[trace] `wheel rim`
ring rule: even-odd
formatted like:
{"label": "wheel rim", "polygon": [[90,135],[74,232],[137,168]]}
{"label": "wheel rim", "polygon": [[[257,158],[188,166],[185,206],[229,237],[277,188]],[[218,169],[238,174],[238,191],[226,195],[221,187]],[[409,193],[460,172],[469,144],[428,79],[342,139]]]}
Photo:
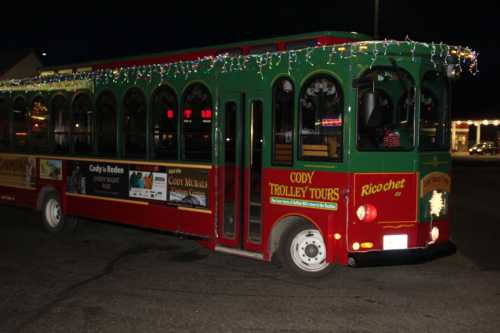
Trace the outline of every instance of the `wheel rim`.
{"label": "wheel rim", "polygon": [[293,238],[290,249],[291,257],[296,266],[300,268],[301,270],[309,272],[317,272],[323,270],[329,265],[326,261],[326,248],[322,237],[319,231],[313,229],[301,231]]}
{"label": "wheel rim", "polygon": [[59,203],[56,199],[50,199],[47,204],[46,207],[45,213],[47,222],[49,226],[53,228],[57,227],[60,223],[62,218],[62,214],[61,207]]}

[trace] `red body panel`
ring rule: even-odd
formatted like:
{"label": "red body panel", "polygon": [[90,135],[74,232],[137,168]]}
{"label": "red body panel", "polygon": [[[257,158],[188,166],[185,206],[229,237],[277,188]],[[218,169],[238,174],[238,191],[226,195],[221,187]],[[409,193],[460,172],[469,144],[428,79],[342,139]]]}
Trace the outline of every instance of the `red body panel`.
{"label": "red body panel", "polygon": [[[274,225],[289,216],[297,216],[305,219],[316,226],[322,233],[327,243],[328,251],[328,261],[334,261],[347,262],[343,236],[340,240],[335,240],[333,236],[336,232],[344,236],[346,232],[346,205],[345,194],[348,187],[348,174],[335,172],[311,171],[302,171],[274,168],[276,169],[265,169],[263,173],[263,204],[263,246],[262,250],[267,257],[268,251],[269,238]],[[305,206],[314,206],[311,209]]]}
{"label": "red body panel", "polygon": [[[28,163],[36,165],[36,174],[33,179],[27,176],[28,170],[3,179],[17,186],[0,186],[0,202],[22,206],[36,207],[39,194],[45,187],[59,191],[66,214],[204,237],[204,246],[212,248],[216,243],[226,246],[261,253],[266,260],[270,259],[270,242],[273,229],[281,222],[292,216],[303,218],[316,226],[322,232],[328,251],[327,261],[346,265],[349,253],[383,250],[383,235],[408,234],[408,248],[421,248],[430,244],[430,232],[433,226],[438,226],[440,233],[437,243],[448,242],[449,232],[448,220],[418,223],[419,192],[419,175],[415,173],[358,173],[354,174],[331,171],[305,171],[282,168],[267,168],[262,170],[261,242],[249,241],[249,202],[252,189],[250,185],[250,170],[246,169],[242,172],[237,168],[229,166],[217,168],[213,166],[209,168],[207,175],[207,207],[201,208],[151,199],[142,199],[130,196],[120,197],[85,195],[69,191],[68,181],[73,161],[54,159],[62,166],[60,172],[53,175],[42,174],[42,158],[37,158],[36,163],[25,156],[10,155],[3,158],[9,162]],[[231,239],[223,238],[224,196],[233,196],[236,202],[235,227],[235,237]],[[361,222],[355,213],[359,206],[368,204],[377,208],[376,220],[369,222]],[[105,162],[91,162],[113,165],[126,165],[132,171],[141,169],[141,162],[109,161]],[[352,242],[372,242],[374,247],[356,251],[352,249]],[[168,168],[200,168],[197,166],[173,165]],[[225,180],[228,174],[234,175],[234,183],[230,184]],[[149,164],[142,169],[155,169]],[[21,183],[30,181],[24,188]]]}
{"label": "red body panel", "polygon": [[[77,193],[71,193],[68,189],[68,181],[70,173],[70,160],[62,160],[54,157],[53,161],[57,162],[61,167],[57,174],[51,175],[43,174],[40,161],[53,160],[49,159],[36,158],[36,171],[32,171],[34,177],[31,185],[23,186],[23,182],[26,177],[24,169],[15,174],[4,176],[4,181],[19,183],[16,187],[0,186],[0,202],[14,205],[36,208],[40,193],[46,189],[53,189],[59,193],[65,214],[126,224],[142,227],[194,235],[214,239],[214,228],[213,219],[215,207],[215,191],[208,191],[208,207],[202,209],[180,204],[171,204],[163,201],[132,198],[115,198],[110,196],[84,195]],[[214,189],[215,173],[213,167],[208,173],[208,189]],[[9,155],[6,159],[20,163],[25,163],[28,159],[21,155]],[[112,164],[132,166],[139,166],[142,164],[120,161],[112,162]],[[4,171],[8,170],[4,165]]]}
{"label": "red body panel", "polygon": [[34,188],[33,190],[0,186],[0,203],[32,208],[36,207],[37,197],[38,192]]}
{"label": "red body panel", "polygon": [[377,218],[374,222],[379,224],[406,223],[417,223],[417,217],[418,196],[417,177],[417,173],[355,173],[353,176],[353,214],[351,217],[351,222],[356,223],[357,219],[355,215],[356,210],[360,205],[371,204],[377,208]]}
{"label": "red body panel", "polygon": [[[396,234],[408,234],[408,247],[417,247],[419,236],[417,220],[418,194],[417,177],[417,173],[365,173],[352,175],[353,182],[351,214],[349,220],[349,228],[348,251],[350,251],[354,242],[362,243],[365,242],[373,242],[373,247],[371,250],[382,250],[383,246],[382,241],[383,235]],[[358,206],[370,204],[376,208],[377,212],[376,220],[369,222],[360,221],[356,214]]]}

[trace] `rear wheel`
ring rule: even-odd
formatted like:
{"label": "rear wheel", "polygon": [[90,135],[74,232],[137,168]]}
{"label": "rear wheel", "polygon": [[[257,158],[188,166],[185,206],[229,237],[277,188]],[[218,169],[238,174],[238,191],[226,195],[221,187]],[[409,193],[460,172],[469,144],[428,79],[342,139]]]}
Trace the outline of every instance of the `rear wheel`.
{"label": "rear wheel", "polygon": [[46,230],[52,233],[67,232],[74,230],[77,222],[75,218],[67,217],[63,215],[62,207],[61,202],[58,195],[54,192],[50,192],[45,195],[43,202],[41,211],[42,213],[42,221],[44,226]]}
{"label": "rear wheel", "polygon": [[301,223],[292,226],[286,231],[280,242],[280,259],[284,266],[291,272],[296,275],[303,277],[320,277],[325,275],[331,271],[334,266],[326,261],[327,255],[326,245],[320,232],[315,228],[309,224],[305,223]]}

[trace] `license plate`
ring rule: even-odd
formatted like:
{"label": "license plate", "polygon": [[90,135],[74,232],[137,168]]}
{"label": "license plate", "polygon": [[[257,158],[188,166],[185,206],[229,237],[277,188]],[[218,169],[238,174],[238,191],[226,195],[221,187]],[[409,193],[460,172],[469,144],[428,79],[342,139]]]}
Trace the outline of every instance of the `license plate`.
{"label": "license plate", "polygon": [[402,235],[385,235],[383,238],[383,249],[386,250],[407,249],[408,247],[408,235],[404,234]]}

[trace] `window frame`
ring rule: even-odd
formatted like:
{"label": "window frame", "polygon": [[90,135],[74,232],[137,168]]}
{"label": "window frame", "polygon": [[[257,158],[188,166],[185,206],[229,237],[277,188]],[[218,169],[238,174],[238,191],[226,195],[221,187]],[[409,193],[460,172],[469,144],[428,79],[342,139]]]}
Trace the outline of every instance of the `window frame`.
{"label": "window frame", "polygon": [[[7,123],[6,130],[7,137],[5,138],[6,140],[6,146],[3,150],[0,146],[0,151],[9,152],[12,148],[12,99],[5,95],[0,95],[0,101],[2,101],[3,102],[5,107],[6,115],[5,119]],[[1,113],[1,108],[0,111]]]}
{"label": "window frame", "polygon": [[[213,137],[214,125],[215,120],[213,109],[213,96],[211,91],[208,85],[201,81],[195,81],[187,84],[183,90],[181,101],[179,104],[180,114],[180,135],[181,139],[180,146],[180,159],[183,161],[189,162],[212,163],[214,160],[214,153],[213,155],[214,143]],[[199,85],[199,86],[203,87],[208,95],[209,102],[207,103],[210,107],[211,113],[210,132],[209,130],[210,148],[209,150],[210,154],[210,159],[204,159],[188,158],[186,155],[185,129],[184,122],[184,114],[186,99],[192,88]]]}
{"label": "window frame", "polygon": [[[52,153],[65,154],[70,153],[71,149],[71,134],[72,130],[71,126],[72,122],[72,115],[71,102],[67,95],[59,91],[50,97],[49,120],[49,127],[48,125],[49,133],[49,149]],[[56,140],[55,123],[56,121],[55,116],[54,103],[57,98],[63,98],[66,103],[67,109],[62,111],[65,115],[66,119],[66,125],[69,127],[66,133],[67,139],[67,146],[66,150],[62,151],[56,150]]]}
{"label": "window frame", "polygon": [[114,106],[113,114],[114,116],[114,148],[112,152],[104,152],[100,149],[101,147],[101,142],[100,137],[97,133],[102,132],[96,128],[96,142],[95,149],[96,153],[100,156],[109,157],[117,157],[119,153],[118,142],[118,126],[119,108],[118,99],[115,93],[110,89],[105,89],[96,94],[95,104],[96,114],[96,125],[101,123],[101,117],[102,112],[99,108],[99,101],[101,97],[107,95],[112,97]]}
{"label": "window frame", "polygon": [[[12,143],[12,147],[16,152],[19,151],[25,153],[30,151],[31,135],[31,126],[30,111],[28,107],[30,105],[28,96],[20,94],[15,96],[12,100],[12,104],[11,111],[12,115],[11,117]],[[23,104],[24,112],[25,117],[23,130],[25,130],[26,134],[25,145],[18,145],[18,142],[16,134],[18,129],[15,125],[15,121],[14,112],[17,100],[22,100]]]}
{"label": "window frame", "polygon": [[[51,122],[51,116],[50,103],[47,103],[47,98],[38,92],[36,95],[32,96],[29,101],[30,101],[29,106],[28,113],[30,120],[28,121],[29,133],[29,139],[28,143],[29,147],[28,150],[34,153],[50,153],[52,149],[50,139],[51,132],[50,128]],[[33,129],[33,111],[34,105],[37,100],[41,100],[47,109],[46,113],[47,119],[46,118],[45,141],[45,145],[41,146],[37,143],[42,142],[34,139],[38,135],[34,135]],[[43,133],[39,136],[42,137]]]}
{"label": "window frame", "polygon": [[[317,72],[307,77],[303,82],[298,92],[297,107],[297,115],[298,119],[297,123],[298,129],[297,134],[297,159],[303,162],[341,163],[343,163],[344,159],[345,126],[345,94],[340,80],[338,76],[331,72]],[[335,87],[340,93],[341,127],[340,131],[341,135],[340,134],[341,139],[339,144],[340,150],[338,158],[320,157],[322,156],[314,157],[304,157],[302,153],[302,132],[303,126],[301,98],[304,93],[306,88],[314,81],[322,77],[331,80],[336,84]]]}
{"label": "window frame", "polygon": [[[84,155],[95,154],[97,148],[96,143],[96,134],[97,108],[96,104],[93,99],[93,94],[89,91],[79,91],[74,94],[71,99],[71,106],[70,104],[71,112],[71,128],[70,145],[72,153],[79,155]],[[93,114],[90,120],[91,124],[90,128],[87,132],[90,137],[90,148],[88,152],[83,151],[83,152],[77,150],[75,143],[75,137],[84,135],[85,134],[80,134],[73,130],[75,124],[76,104],[77,100],[84,96],[91,102],[89,104],[90,110],[87,110],[87,114],[86,117],[89,117],[89,111],[93,111]]]}
{"label": "window frame", "polygon": [[[170,161],[177,161],[180,159],[181,149],[181,125],[180,127],[181,122],[180,103],[179,96],[175,88],[168,84],[164,83],[159,86],[153,90],[151,94],[150,107],[151,119],[150,126],[150,133],[149,137],[150,143],[150,155],[153,160]],[[156,145],[154,142],[154,127],[156,122],[157,116],[155,108],[155,100],[157,96],[162,90],[165,90],[172,94],[175,99],[174,121],[175,129],[175,158],[173,159],[161,158],[157,156],[156,151]]]}
{"label": "window frame", "polygon": [[[294,165],[295,155],[295,150],[296,122],[295,115],[297,92],[295,83],[291,77],[283,75],[279,77],[273,82],[272,89],[272,103],[271,108],[272,106],[271,114],[272,112],[271,127],[271,164],[274,166],[285,166],[289,167]],[[275,156],[276,146],[275,148],[276,139],[275,141],[276,127],[276,111],[275,113],[276,97],[275,90],[278,84],[284,81],[284,80],[288,80],[292,84],[291,111],[291,134],[292,138],[291,145],[291,158],[290,162],[282,162],[276,161]]]}
{"label": "window frame", "polygon": [[[148,149],[148,137],[147,133],[148,127],[148,101],[143,89],[135,86],[126,89],[122,99],[121,125],[122,139],[122,153],[124,158],[143,159],[147,159],[148,155],[147,151]],[[140,107],[144,107],[144,126],[143,130],[144,136],[140,135],[141,131],[131,131],[127,124],[126,116],[131,116],[130,107],[127,106],[127,97],[132,97],[135,92],[142,98],[142,103],[138,103],[139,107],[133,110],[136,112]],[[134,151],[132,153],[127,149],[130,137],[143,137],[143,142],[141,146],[143,145],[143,152]]]}
{"label": "window frame", "polygon": [[[450,151],[452,145],[451,142],[451,103],[452,99],[450,81],[448,77],[441,71],[434,69],[425,69],[422,73],[420,82],[418,112],[419,116],[418,137],[419,137],[418,144],[418,150],[421,152],[445,152]],[[423,83],[426,75],[430,74],[433,73],[437,73],[441,75],[445,80],[443,89],[446,91],[446,95],[440,103],[445,105],[446,109],[441,111],[441,117],[440,121],[444,122],[444,127],[443,140],[447,140],[442,145],[430,147],[422,147],[421,134],[422,125],[421,108],[422,98],[422,94],[424,87]],[[430,90],[433,95],[436,96],[435,92],[427,87],[424,89]]]}
{"label": "window frame", "polygon": [[[385,153],[410,152],[415,151],[417,144],[417,88],[417,82],[408,70],[400,67],[394,68],[394,66],[374,66],[373,68],[363,71],[356,80],[362,82],[365,75],[378,70],[384,70],[393,72],[402,71],[412,80],[414,99],[413,116],[412,120],[413,138],[411,146],[406,148],[364,148],[360,147],[359,132],[360,131],[359,124],[360,110],[359,106],[360,90],[365,87],[361,84],[356,87],[355,100],[356,109],[355,124],[355,140],[356,150],[359,152],[381,152]],[[403,95],[402,94],[398,100],[390,100],[396,113],[399,113],[399,104],[400,100]],[[375,90],[383,91],[387,95],[388,93],[377,87]]]}

